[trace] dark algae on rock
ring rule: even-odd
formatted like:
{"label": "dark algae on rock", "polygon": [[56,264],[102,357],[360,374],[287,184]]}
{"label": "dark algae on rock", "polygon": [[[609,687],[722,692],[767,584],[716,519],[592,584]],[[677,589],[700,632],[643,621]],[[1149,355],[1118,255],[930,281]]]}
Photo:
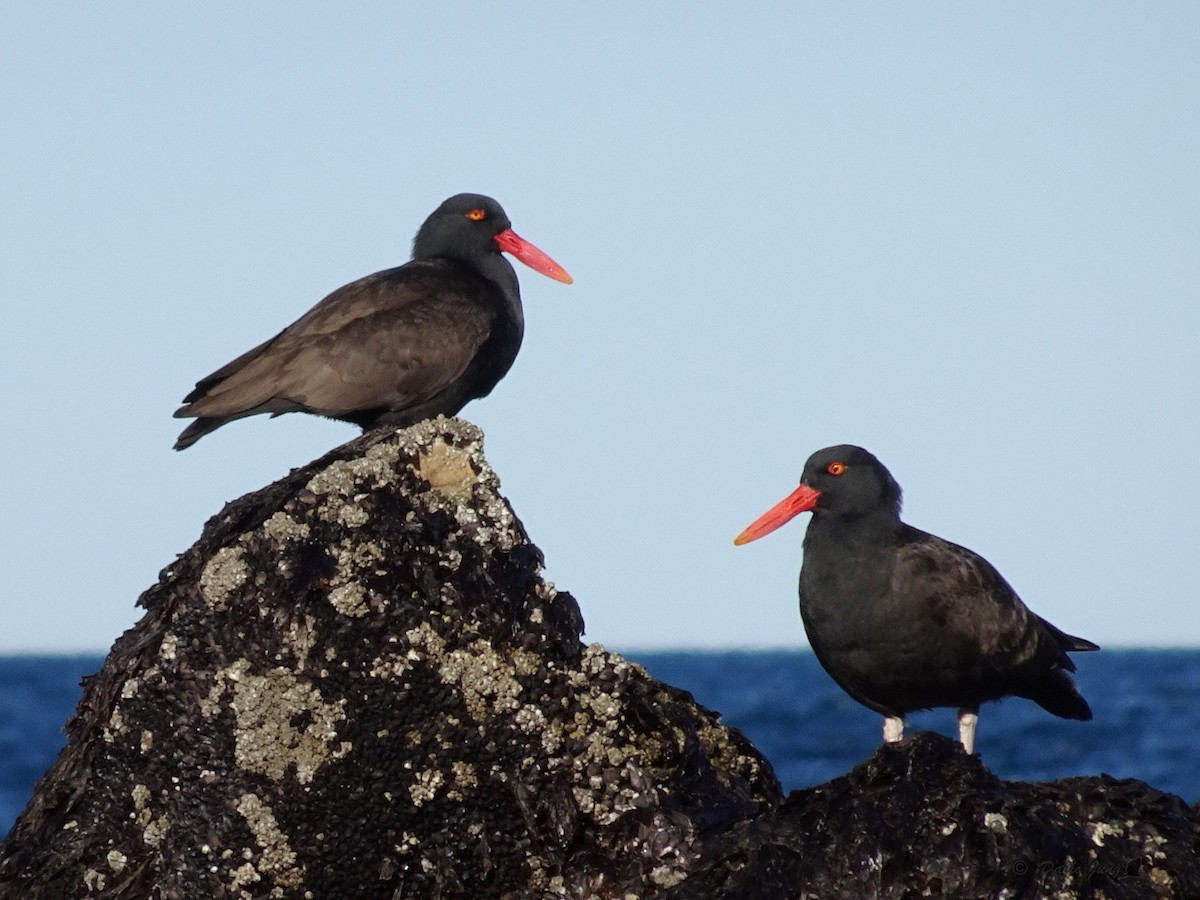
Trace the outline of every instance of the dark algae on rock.
{"label": "dark algae on rock", "polygon": [[443,417],[404,429],[372,431],[272,485],[227,505],[140,600],[147,614],[115,644],[101,671],[88,680],[65,747],[0,849],[0,898],[350,898],[1077,897],[1200,897],[1198,818],[1182,801],[1136,782],[1082,777],[1049,784],[1004,783],[944,738],[922,735],[884,748],[841,779],[782,798],[770,766],[745,739],[685,693],[653,680],[637,665],[580,640],[583,624],[576,601],[541,578],[541,556],[499,490],[473,425]]}

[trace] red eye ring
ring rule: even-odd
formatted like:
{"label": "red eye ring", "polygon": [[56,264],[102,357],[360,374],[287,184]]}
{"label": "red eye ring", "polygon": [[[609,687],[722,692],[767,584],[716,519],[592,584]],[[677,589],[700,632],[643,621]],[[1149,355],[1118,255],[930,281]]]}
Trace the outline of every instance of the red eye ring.
{"label": "red eye ring", "polygon": [[466,216],[469,220],[478,222],[484,220],[487,216],[486,212],[482,209],[475,208],[466,213]]}
{"label": "red eye ring", "polygon": [[828,464],[826,468],[827,473],[834,476],[840,476],[846,471],[847,467],[845,464],[839,461],[835,461]]}

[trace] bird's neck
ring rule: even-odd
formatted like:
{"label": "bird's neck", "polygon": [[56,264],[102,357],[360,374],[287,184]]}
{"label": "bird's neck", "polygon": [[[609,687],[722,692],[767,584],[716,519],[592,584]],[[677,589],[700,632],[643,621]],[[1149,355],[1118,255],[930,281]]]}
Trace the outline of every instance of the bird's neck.
{"label": "bird's neck", "polygon": [[438,245],[422,232],[414,240],[412,260],[442,260],[468,268],[497,287],[513,302],[520,303],[519,282],[515,271],[509,260],[497,250]]}
{"label": "bird's neck", "polygon": [[523,308],[520,297],[519,281],[513,267],[505,257],[496,254],[475,267],[483,277],[495,285],[502,295],[504,326],[513,341],[519,346],[523,336],[524,328]]}
{"label": "bird's neck", "polygon": [[836,546],[847,549],[867,550],[872,547],[892,547],[904,526],[892,510],[879,510],[864,515],[850,516],[840,516],[823,513],[815,513],[807,529],[804,542],[806,554],[811,550],[826,546]]}
{"label": "bird's neck", "polygon": [[520,296],[519,283],[516,272],[510,262],[503,256],[497,253],[490,253],[481,259],[467,261],[479,274],[499,287],[511,304],[515,304],[518,312],[520,308]]}
{"label": "bird's neck", "polygon": [[814,516],[810,522],[803,542],[803,559],[799,582],[802,615],[812,642],[814,631],[824,633],[824,640],[833,644],[857,641],[871,626],[865,610],[870,610],[870,599],[882,596],[890,579],[900,523],[895,516],[870,516],[854,518]]}

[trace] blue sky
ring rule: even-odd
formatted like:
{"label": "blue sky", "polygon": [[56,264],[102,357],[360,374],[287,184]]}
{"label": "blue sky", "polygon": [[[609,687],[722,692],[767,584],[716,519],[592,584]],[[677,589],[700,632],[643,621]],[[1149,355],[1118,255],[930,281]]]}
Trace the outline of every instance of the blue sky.
{"label": "blue sky", "polygon": [[181,454],[169,449],[181,425],[170,414],[197,379],[280,329],[341,283],[406,260],[415,228],[444,197],[462,191],[488,192],[505,205],[517,231],[560,261],[577,280],[570,288],[521,270],[528,331],[520,358],[493,395],[463,411],[487,433],[487,452],[557,584],[578,596],[591,638],[615,647],[802,645],[795,590],[805,518],[746,548],[730,542],[745,525],[792,489],[809,452],[832,443],[857,442],[877,453],[906,489],[906,520],[988,555],[1032,608],[1066,630],[1106,644],[1197,644],[1200,628],[1193,565],[1197,540],[1200,239],[1200,5],[1180,4],[751,4],[524,4],[0,4],[0,287],[6,324],[0,337],[0,459],[7,477],[0,537],[0,649],[104,649],[141,614],[133,602],[227,501],[262,486],[357,434],[355,427],[300,416],[235,422]]}

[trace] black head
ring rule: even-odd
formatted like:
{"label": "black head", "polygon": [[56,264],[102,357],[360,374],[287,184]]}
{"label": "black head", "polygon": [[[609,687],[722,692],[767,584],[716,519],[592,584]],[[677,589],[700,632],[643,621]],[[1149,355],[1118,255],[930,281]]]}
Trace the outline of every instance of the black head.
{"label": "black head", "polygon": [[413,258],[445,257],[471,263],[489,255],[498,255],[501,251],[495,240],[495,236],[511,228],[511,222],[499,203],[490,197],[478,194],[462,193],[445,200],[424,222],[414,239]]}
{"label": "black head", "polygon": [[820,493],[812,512],[823,517],[850,519],[880,513],[895,518],[899,518],[901,503],[901,488],[886,467],[869,451],[855,445],[838,445],[820,450],[810,456],[805,465],[800,483]]}
{"label": "black head", "polygon": [[426,219],[414,239],[413,259],[445,258],[468,264],[487,276],[515,289],[516,283],[512,267],[501,255],[501,251],[510,253],[525,264],[547,276],[566,283],[572,283],[571,277],[546,254],[513,232],[509,218],[498,202],[484,195],[465,193],[448,198]]}
{"label": "black head", "polygon": [[839,445],[818,451],[806,461],[800,484],[795,491],[748,526],[735,540],[735,544],[744,544],[767,534],[789,521],[801,512],[812,511],[814,516],[827,520],[847,521],[869,517],[889,523],[898,523],[901,503],[901,488],[877,458],[863,448],[851,445]]}

